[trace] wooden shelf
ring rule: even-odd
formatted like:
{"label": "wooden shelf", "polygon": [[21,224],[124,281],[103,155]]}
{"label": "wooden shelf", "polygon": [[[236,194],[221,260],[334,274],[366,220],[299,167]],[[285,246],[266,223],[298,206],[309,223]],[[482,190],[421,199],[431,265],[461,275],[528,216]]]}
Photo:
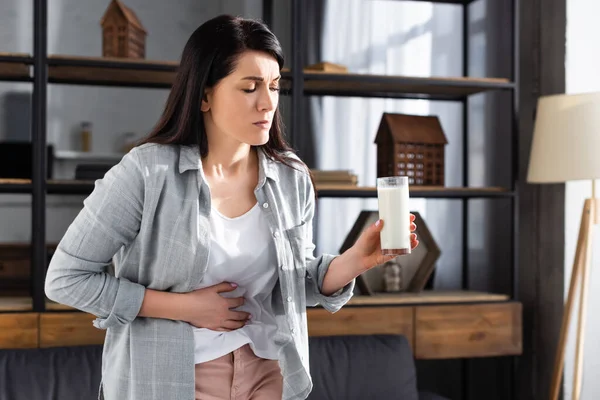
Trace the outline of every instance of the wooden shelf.
{"label": "wooden shelf", "polygon": [[[413,198],[443,198],[447,199],[456,198],[507,198],[511,197],[515,194],[508,189],[496,187],[474,188],[448,187],[422,187],[414,186],[410,188],[410,196]],[[319,198],[345,198],[349,197],[360,198],[377,198],[377,191],[375,187],[368,187],[345,185],[320,185],[318,184],[316,188]],[[62,180],[49,180],[47,183],[47,193],[52,194],[59,194],[86,195],[90,194],[94,187],[94,181]],[[0,193],[31,193],[31,181],[23,179],[0,179]]]}
{"label": "wooden shelf", "polygon": [[125,154],[107,153],[99,153],[85,152],[73,151],[61,150],[55,152],[55,159],[59,161],[63,161],[67,160],[72,161],[80,161],[101,162],[105,162],[118,163],[122,158]]}
{"label": "wooden shelf", "polygon": [[446,4],[463,5],[467,5],[472,3],[477,0],[389,0],[392,1],[411,1],[420,2],[433,3]]}
{"label": "wooden shelf", "polygon": [[396,0],[399,1],[411,1],[422,2],[433,3],[448,4],[463,5],[467,5],[475,1],[476,0]]}
{"label": "wooden shelf", "polygon": [[417,293],[379,294],[372,296],[367,296],[359,295],[355,296],[348,302],[346,306],[365,306],[388,305],[406,305],[429,304],[447,304],[470,303],[497,302],[504,302],[510,299],[508,295],[469,291],[434,291],[430,290]]}
{"label": "wooden shelf", "polygon": [[[31,297],[0,297],[0,313],[7,312],[24,312],[33,311],[33,302]],[[46,311],[78,311],[70,307],[62,304],[56,303],[48,299],[46,301]]]}
{"label": "wooden shelf", "polygon": [[136,87],[157,88],[171,88],[178,66],[178,62],[167,61],[135,60],[123,58],[91,57],[83,57],[56,55],[50,55],[48,59],[48,80],[52,83]]}
{"label": "wooden shelf", "polygon": [[31,180],[25,179],[14,179],[0,178],[0,193],[5,194],[24,194],[31,193]]}
{"label": "wooden shelf", "polygon": [[[473,303],[504,302],[509,300],[509,296],[501,294],[495,294],[479,292],[463,291],[424,291],[419,293],[379,294],[372,296],[355,295],[346,306],[380,306],[432,304],[460,304]],[[0,297],[0,312],[24,312],[33,310],[32,301],[31,297]],[[78,311],[71,307],[51,301],[47,298],[46,305],[47,311]]]}
{"label": "wooden shelf", "polygon": [[[486,198],[511,197],[515,194],[508,189],[497,187],[468,188],[460,187],[437,187],[413,186],[409,188],[411,198]],[[377,189],[374,187],[356,186],[346,185],[317,184],[317,195],[322,198],[328,197],[339,198],[351,197],[360,198],[377,198]]]}
{"label": "wooden shelf", "polygon": [[28,297],[0,297],[0,313],[7,312],[25,312],[33,310],[33,305],[32,298]]}
{"label": "wooden shelf", "polygon": [[[314,71],[304,71],[304,91],[306,95],[411,98],[418,98],[440,100],[461,100],[470,95],[492,90],[512,90],[515,85],[506,79],[498,78],[448,77],[421,77],[389,76],[349,73],[326,73]],[[123,58],[81,57],[58,55],[51,55],[48,59],[48,80],[52,83],[155,88],[171,88],[178,66],[178,62],[170,61],[135,60]],[[282,72],[282,88],[284,93],[289,93],[291,86],[291,73],[287,69]]]}
{"label": "wooden shelf", "polygon": [[[81,195],[89,195],[92,191],[94,187],[94,181],[68,180],[48,180],[46,185],[48,194]],[[0,193],[11,194],[30,194],[32,191],[32,184],[30,179],[0,179]]]}
{"label": "wooden shelf", "polygon": [[51,300],[47,299],[46,302],[46,310],[49,311],[74,311],[78,312],[80,310],[77,310],[69,306],[51,301]]}
{"label": "wooden shelf", "polygon": [[304,73],[304,94],[326,96],[403,98],[439,100],[462,100],[470,95],[495,90],[514,90],[514,84],[507,79],[497,78],[451,77],[422,77],[388,76],[347,73],[325,73],[312,71]]}
{"label": "wooden shelf", "polygon": [[0,53],[0,80],[5,81],[30,81],[32,80],[30,72],[30,64],[32,64],[33,60],[28,54],[18,53]]}

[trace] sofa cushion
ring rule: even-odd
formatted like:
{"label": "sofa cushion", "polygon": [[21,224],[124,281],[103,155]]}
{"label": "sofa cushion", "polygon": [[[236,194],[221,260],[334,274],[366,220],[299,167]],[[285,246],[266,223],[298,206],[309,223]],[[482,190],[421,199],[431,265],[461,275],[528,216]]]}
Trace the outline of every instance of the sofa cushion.
{"label": "sofa cushion", "polygon": [[21,400],[94,400],[98,398],[98,391],[100,383],[101,368],[102,346],[71,347],[39,349],[0,350],[0,399]]}
{"label": "sofa cushion", "polygon": [[374,335],[372,336],[351,336],[311,337],[309,346],[311,375],[313,380],[313,390],[309,397],[310,400],[361,400],[368,399],[379,400],[418,400],[416,371],[411,350],[406,337],[398,335]]}
{"label": "sofa cushion", "polygon": [[[310,365],[313,382],[313,390],[308,399],[313,400],[380,400],[423,400],[427,398],[439,400],[438,396],[418,398],[416,386],[416,373],[411,350],[405,337],[380,335],[381,336],[343,336],[310,338]],[[23,400],[97,400],[101,370],[102,346],[78,346],[61,348],[14,350],[0,350],[0,399]]]}
{"label": "sofa cushion", "polygon": [[440,396],[434,393],[420,391],[419,394],[419,400],[449,400],[448,398]]}

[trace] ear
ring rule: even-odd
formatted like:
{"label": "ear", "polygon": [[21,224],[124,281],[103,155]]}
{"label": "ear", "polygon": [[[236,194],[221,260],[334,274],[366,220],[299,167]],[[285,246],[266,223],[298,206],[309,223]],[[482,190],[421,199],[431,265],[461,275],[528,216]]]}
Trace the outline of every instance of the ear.
{"label": "ear", "polygon": [[210,102],[211,94],[209,89],[207,89],[202,97],[201,106],[201,111],[204,112],[208,112],[210,109]]}

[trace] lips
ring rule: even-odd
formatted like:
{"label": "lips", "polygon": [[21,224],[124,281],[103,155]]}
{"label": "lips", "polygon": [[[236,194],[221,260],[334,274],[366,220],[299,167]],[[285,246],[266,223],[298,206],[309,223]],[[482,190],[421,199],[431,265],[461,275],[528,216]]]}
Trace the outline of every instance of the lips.
{"label": "lips", "polygon": [[253,124],[258,127],[264,129],[269,129],[270,127],[270,125],[269,121],[265,120],[261,121],[258,121],[254,123]]}

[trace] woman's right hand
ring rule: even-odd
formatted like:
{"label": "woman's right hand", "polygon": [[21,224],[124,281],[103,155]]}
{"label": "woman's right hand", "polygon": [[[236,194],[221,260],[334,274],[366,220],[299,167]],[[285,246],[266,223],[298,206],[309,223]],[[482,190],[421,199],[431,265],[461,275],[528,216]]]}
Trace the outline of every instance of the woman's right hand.
{"label": "woman's right hand", "polygon": [[224,282],[219,284],[183,294],[184,298],[182,314],[182,319],[194,326],[200,328],[205,328],[217,331],[229,331],[238,329],[244,326],[250,318],[250,314],[248,312],[231,310],[244,304],[244,297],[226,298],[219,294],[225,292],[230,292],[236,289],[237,285],[232,283]]}

